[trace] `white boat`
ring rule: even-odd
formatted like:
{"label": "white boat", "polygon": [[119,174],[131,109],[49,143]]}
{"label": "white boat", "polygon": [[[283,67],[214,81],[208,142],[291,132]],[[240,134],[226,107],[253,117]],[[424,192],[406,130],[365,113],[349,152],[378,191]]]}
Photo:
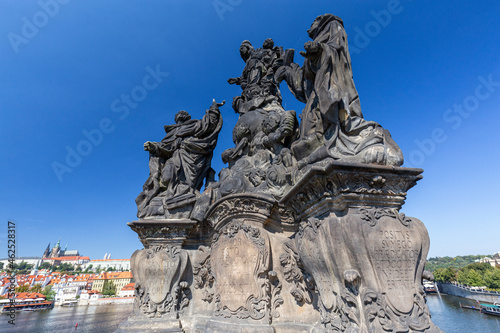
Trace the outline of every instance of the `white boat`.
{"label": "white boat", "polygon": [[61,302],[61,306],[75,306],[79,303],[78,302],[75,298],[75,300],[66,300]]}
{"label": "white boat", "polygon": [[424,281],[423,284],[424,291],[428,294],[438,293],[437,292],[437,288],[434,282],[426,281]]}
{"label": "white boat", "polygon": [[480,303],[478,302],[481,308],[481,312],[482,312],[489,315],[498,316],[500,317],[500,304],[498,303],[490,304],[484,303]]}

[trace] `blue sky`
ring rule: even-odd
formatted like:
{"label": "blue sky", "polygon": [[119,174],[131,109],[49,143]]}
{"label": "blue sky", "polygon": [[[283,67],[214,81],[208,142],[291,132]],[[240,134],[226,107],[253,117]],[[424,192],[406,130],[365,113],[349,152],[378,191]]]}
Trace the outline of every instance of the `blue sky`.
{"label": "blue sky", "polygon": [[[142,245],[126,223],[136,218],[135,199],[148,175],[148,155],[141,147],[146,140],[159,141],[164,136],[163,125],[173,123],[175,113],[183,109],[200,119],[213,98],[229,102],[222,109],[224,123],[212,164],[217,173],[224,167],[220,157],[221,152],[232,147],[231,132],[237,118],[230,105],[232,98],[240,93],[239,87],[229,85],[226,79],[241,75],[244,64],[239,55],[239,44],[247,38],[258,48],[270,36],[278,46],[296,49],[295,62],[303,63],[298,52],[309,39],[306,31],[317,15],[332,13],[342,18],[348,35],[355,81],[365,118],[376,121],[389,130],[405,155],[405,166],[424,168],[424,178],[409,192],[403,212],[424,221],[431,238],[430,256],[490,254],[500,250],[498,231],[499,179],[498,174],[500,133],[498,129],[500,97],[500,2],[492,0],[478,1],[273,1],[226,0],[214,1],[84,1],[54,0],[28,1],[1,0],[0,8],[0,222],[0,258],[7,255],[7,219],[17,222],[17,254],[23,256],[41,255],[48,243],[54,244],[60,237],[62,244],[96,260],[111,252],[112,258],[127,258]],[[282,86],[285,108],[300,111],[304,107]]]}

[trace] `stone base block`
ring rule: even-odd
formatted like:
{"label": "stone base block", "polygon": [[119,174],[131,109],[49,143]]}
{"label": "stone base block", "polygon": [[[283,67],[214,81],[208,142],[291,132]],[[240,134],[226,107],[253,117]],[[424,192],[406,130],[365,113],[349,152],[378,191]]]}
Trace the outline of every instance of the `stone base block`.
{"label": "stone base block", "polygon": [[151,333],[184,333],[184,330],[182,329],[180,321],[177,319],[169,319],[143,318],[139,319],[131,317],[126,321],[122,322],[119,327],[114,333],[144,332]]}
{"label": "stone base block", "polygon": [[199,332],[208,333],[275,333],[274,328],[269,325],[255,324],[242,324],[220,321],[210,320],[207,324],[206,328]]}
{"label": "stone base block", "polygon": [[312,325],[308,325],[296,323],[277,323],[272,325],[275,330],[275,333],[320,333],[324,331],[322,327],[313,327]]}

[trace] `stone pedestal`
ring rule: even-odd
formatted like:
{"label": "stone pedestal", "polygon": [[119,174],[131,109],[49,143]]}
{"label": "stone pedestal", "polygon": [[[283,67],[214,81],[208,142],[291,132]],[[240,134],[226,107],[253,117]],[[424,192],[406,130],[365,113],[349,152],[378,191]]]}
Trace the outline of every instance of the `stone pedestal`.
{"label": "stone pedestal", "polygon": [[181,247],[195,224],[195,221],[184,219],[148,219],[131,222],[127,224],[139,235],[140,242],[144,245],[144,249],[135,251],[131,258],[131,268],[135,282],[135,291],[134,314],[125,322],[120,325],[118,332],[183,332],[179,316],[189,303],[190,295],[189,285],[191,272],[189,254]]}
{"label": "stone pedestal", "polygon": [[[422,222],[414,218],[409,218],[399,212],[409,188],[416,184],[422,170],[416,169],[323,162],[306,170],[297,185],[284,196],[280,203],[293,208],[301,223],[298,231],[294,238],[287,243],[288,257],[297,257],[301,268],[313,283],[318,296],[318,308],[326,332],[362,331],[375,332],[440,332],[432,323],[426,304],[421,281],[429,246],[428,234]],[[297,292],[302,294],[307,289],[298,285]]]}
{"label": "stone pedestal", "polygon": [[272,317],[277,315],[277,308],[283,301],[280,294],[281,285],[276,272],[272,270],[271,241],[266,227],[275,211],[276,204],[268,197],[256,195],[232,195],[224,198],[215,203],[208,213],[207,220],[213,229],[213,234],[209,262],[205,260],[204,265],[210,264],[210,269],[209,273],[214,282],[210,291],[214,309],[212,315],[203,332],[274,332],[273,328],[269,325],[272,321]]}
{"label": "stone pedestal", "polygon": [[301,332],[441,332],[430,320],[421,281],[430,241],[426,229],[418,219],[407,217],[399,212],[408,191],[421,178],[419,169],[340,163],[329,159],[310,166],[293,175],[295,182],[279,201],[270,196],[259,194],[237,194],[226,196],[211,205],[202,222],[185,219],[150,219],[131,222],[130,227],[137,232],[145,248],[134,253],[131,264],[136,284],[136,300],[133,317],[121,325],[121,331],[214,333]]}

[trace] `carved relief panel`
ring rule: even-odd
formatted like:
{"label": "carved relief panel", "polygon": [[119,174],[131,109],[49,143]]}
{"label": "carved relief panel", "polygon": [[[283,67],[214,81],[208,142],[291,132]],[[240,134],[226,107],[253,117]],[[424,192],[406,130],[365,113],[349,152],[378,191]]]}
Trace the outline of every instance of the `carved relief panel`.
{"label": "carved relief panel", "polygon": [[139,316],[144,315],[152,318],[168,316],[177,317],[178,311],[187,306],[189,302],[188,296],[189,292],[188,283],[183,280],[189,260],[188,253],[184,250],[179,249],[173,245],[156,245],[146,249],[135,251],[131,258],[131,268],[135,281],[135,299],[134,310],[135,314]]}
{"label": "carved relief panel", "polygon": [[268,236],[262,229],[253,227],[237,221],[227,225],[214,236],[211,255],[211,265],[215,279],[215,315],[228,318],[234,316],[241,319],[249,318],[258,320],[269,316],[270,312],[269,300],[270,283],[268,277],[270,261],[270,248]]}
{"label": "carved relief panel", "polygon": [[[424,293],[421,287],[421,279],[429,244],[427,232],[420,220],[407,218],[393,209],[364,208],[354,210],[344,217],[338,217],[333,214],[323,218],[310,218],[302,224],[293,244],[296,248],[299,258],[294,259],[314,279],[315,289],[319,295],[318,305],[326,332],[355,330],[365,327],[377,332],[381,330],[389,331],[430,330],[434,328],[430,320],[430,315],[425,305]],[[307,295],[305,287],[300,288],[299,279],[294,278],[301,295]],[[284,259],[290,256],[283,255]]]}

